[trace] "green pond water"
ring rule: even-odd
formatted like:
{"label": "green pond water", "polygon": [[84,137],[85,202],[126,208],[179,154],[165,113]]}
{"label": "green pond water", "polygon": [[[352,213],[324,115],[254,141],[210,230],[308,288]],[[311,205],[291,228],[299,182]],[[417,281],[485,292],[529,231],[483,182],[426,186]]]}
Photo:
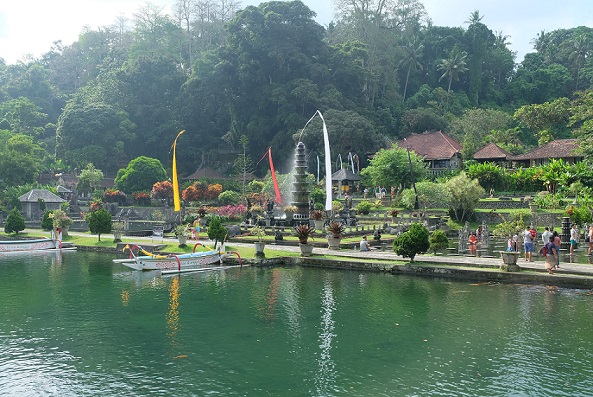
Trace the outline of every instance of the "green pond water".
{"label": "green pond water", "polygon": [[77,252],[1,256],[0,261],[0,396],[473,396],[593,396],[593,296],[590,291],[524,285],[472,283],[438,279],[294,267],[267,269],[248,268],[157,278],[152,274],[133,272],[111,262],[112,255]]}

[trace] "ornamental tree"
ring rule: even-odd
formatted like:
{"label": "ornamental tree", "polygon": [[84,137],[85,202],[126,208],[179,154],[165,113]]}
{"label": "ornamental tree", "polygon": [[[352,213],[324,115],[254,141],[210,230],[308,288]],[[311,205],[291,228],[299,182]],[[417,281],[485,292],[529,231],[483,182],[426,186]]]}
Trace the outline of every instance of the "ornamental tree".
{"label": "ornamental tree", "polygon": [[430,246],[428,229],[420,223],[413,223],[408,231],[403,233],[394,240],[393,247],[395,253],[404,257],[409,257],[412,263],[416,254],[427,252]]}
{"label": "ornamental tree", "polygon": [[121,190],[125,192],[151,191],[153,186],[157,182],[162,181],[167,179],[167,174],[161,162],[157,159],[144,156],[141,156],[130,161],[127,167],[119,170],[115,179],[115,185]]}
{"label": "ornamental tree", "polygon": [[368,186],[411,186],[410,160],[411,160],[415,181],[419,181],[425,179],[427,172],[424,162],[421,157],[410,151],[409,158],[407,149],[398,147],[395,147],[387,150],[383,149],[379,150],[371,161],[369,166],[362,170],[360,174],[368,181]]}
{"label": "ornamental tree", "polygon": [[207,234],[209,239],[215,241],[214,248],[216,248],[218,241],[224,241],[227,235],[227,230],[223,227],[222,222],[219,216],[212,216],[210,219],[207,230]]}
{"label": "ornamental tree", "polygon": [[151,196],[156,199],[164,199],[168,200],[173,198],[173,186],[171,182],[167,181],[163,181],[157,182],[153,185],[151,192]]}
{"label": "ornamental tree", "polygon": [[112,228],[112,216],[106,209],[100,209],[96,211],[92,211],[86,214],[85,219],[89,227],[91,234],[98,234],[98,241],[102,241],[100,239],[102,233],[107,233],[111,232]]}
{"label": "ornamental tree", "polygon": [[5,233],[14,233],[16,234],[25,229],[25,222],[24,218],[18,209],[14,208],[9,212],[6,220],[4,229]]}
{"label": "ornamental tree", "polygon": [[479,199],[485,195],[485,190],[479,183],[477,179],[470,179],[465,172],[461,172],[458,176],[452,178],[446,182],[445,186],[449,193],[450,201],[450,209],[449,211],[452,218],[460,222],[466,222],[471,216],[478,203]]}

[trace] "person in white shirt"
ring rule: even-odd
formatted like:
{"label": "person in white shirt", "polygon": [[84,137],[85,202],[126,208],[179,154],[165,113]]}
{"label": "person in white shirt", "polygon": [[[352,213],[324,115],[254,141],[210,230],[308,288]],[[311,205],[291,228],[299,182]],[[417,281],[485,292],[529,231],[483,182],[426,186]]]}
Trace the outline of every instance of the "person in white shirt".
{"label": "person in white shirt", "polygon": [[579,232],[576,224],[573,224],[571,229],[570,232],[570,250],[569,248],[570,255],[573,255],[575,249],[577,245],[579,238]]}
{"label": "person in white shirt", "polygon": [[524,232],[522,234],[524,241],[524,245],[525,261],[529,261],[531,262],[533,261],[532,257],[534,249],[533,238],[533,236],[531,232],[527,227]]}
{"label": "person in white shirt", "polygon": [[371,248],[367,239],[367,236],[365,235],[360,242],[359,247],[360,245],[360,250],[361,252],[366,251],[370,251],[371,249]]}
{"label": "person in white shirt", "polygon": [[545,227],[545,231],[542,234],[542,240],[544,245],[548,243],[549,241],[549,237],[553,235],[553,234],[554,233],[550,232],[549,227]]}

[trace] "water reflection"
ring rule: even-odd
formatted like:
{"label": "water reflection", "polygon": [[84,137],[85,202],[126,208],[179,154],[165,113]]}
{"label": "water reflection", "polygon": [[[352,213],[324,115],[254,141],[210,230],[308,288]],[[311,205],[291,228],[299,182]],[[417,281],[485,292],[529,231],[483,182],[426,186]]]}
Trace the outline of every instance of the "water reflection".
{"label": "water reflection", "polygon": [[335,327],[335,322],[333,318],[336,307],[336,303],[334,299],[334,292],[330,281],[326,278],[323,289],[322,301],[321,334],[319,335],[320,349],[318,360],[318,371],[315,377],[315,384],[318,395],[324,396],[329,395],[330,391],[334,389],[336,380],[335,365],[331,355],[332,343],[337,334],[334,333]]}
{"label": "water reflection", "polygon": [[177,347],[178,345],[176,337],[179,326],[179,293],[180,275],[172,278],[169,288],[169,310],[167,314],[167,324],[168,334],[172,347]]}
{"label": "water reflection", "polygon": [[263,308],[264,314],[264,318],[269,321],[272,321],[276,319],[276,303],[278,298],[279,288],[281,284],[282,276],[281,269],[276,268],[271,271],[272,273],[267,295],[265,299],[265,308]]}

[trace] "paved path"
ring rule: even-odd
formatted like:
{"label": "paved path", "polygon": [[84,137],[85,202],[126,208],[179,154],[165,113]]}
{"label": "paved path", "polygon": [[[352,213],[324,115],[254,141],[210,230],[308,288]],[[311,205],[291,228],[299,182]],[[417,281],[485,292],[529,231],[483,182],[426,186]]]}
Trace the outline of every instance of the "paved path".
{"label": "paved path", "polygon": [[[461,256],[450,256],[416,255],[415,262],[428,262],[437,264],[466,266],[471,267],[497,267],[501,264],[502,258]],[[312,254],[319,254],[361,259],[366,258],[385,260],[402,261],[410,260],[397,255],[388,247],[386,251],[375,250],[368,252],[355,251],[352,249],[330,250],[326,248],[316,246]],[[561,262],[556,274],[562,274],[582,276],[593,276],[593,264],[588,264]],[[522,268],[536,271],[545,272],[544,262],[540,259],[533,262],[526,262],[521,255],[517,263]],[[293,252],[300,252],[298,245],[287,245],[272,243],[266,245],[266,250],[288,251]],[[134,242],[151,242],[155,244],[161,243],[161,241],[168,242],[177,240],[171,237],[160,238],[144,237],[133,237]],[[229,242],[228,245],[242,247],[253,248],[253,243]],[[113,234],[102,234],[101,238],[105,240],[113,239]],[[69,232],[70,235],[75,235],[89,237],[88,233]],[[201,239],[199,241],[207,245],[214,245],[213,241]],[[189,240],[187,244],[191,244],[193,240]],[[132,238],[126,237],[126,240],[132,240]]]}

